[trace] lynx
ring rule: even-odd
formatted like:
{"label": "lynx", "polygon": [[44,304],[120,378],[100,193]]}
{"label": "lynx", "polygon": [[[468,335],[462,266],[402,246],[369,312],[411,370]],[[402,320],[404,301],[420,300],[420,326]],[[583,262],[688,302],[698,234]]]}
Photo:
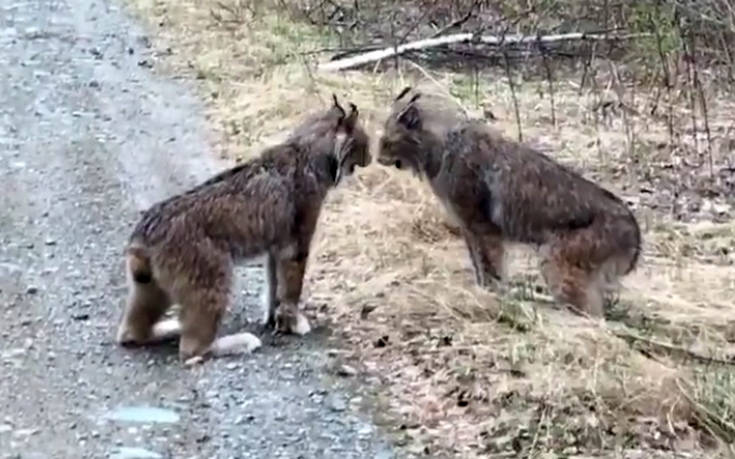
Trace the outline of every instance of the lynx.
{"label": "lynx", "polygon": [[[219,323],[230,302],[233,266],[241,261],[262,255],[266,257],[265,325],[278,331],[303,335],[310,331],[310,324],[298,307],[311,242],[323,202],[329,190],[339,184],[343,177],[353,174],[356,166],[365,167],[371,162],[368,136],[358,122],[358,108],[352,103],[347,114],[334,95],[332,107],[303,121],[283,143],[265,149],[260,156],[217,175],[184,193],[155,204],[145,212],[132,233],[125,254],[129,294],[116,339],[121,345],[150,343],[180,335],[179,354],[183,361],[227,353],[238,347],[251,350],[261,345],[258,338],[247,333],[226,336],[215,340]],[[163,313],[173,304],[180,304],[181,310],[177,319],[162,320]]]}
{"label": "lynx", "polygon": [[394,102],[379,142],[378,164],[412,171],[429,182],[433,191],[448,211],[459,222],[470,256],[478,285],[488,286],[504,278],[504,243],[522,243],[534,246],[541,255],[540,271],[556,301],[572,306],[576,312],[598,317],[604,314],[605,296],[620,277],[629,273],[636,267],[640,251],[641,237],[638,224],[633,214],[618,197],[530,147],[507,139],[481,121],[457,117],[449,118],[431,106],[421,94],[409,87],[404,89]]}

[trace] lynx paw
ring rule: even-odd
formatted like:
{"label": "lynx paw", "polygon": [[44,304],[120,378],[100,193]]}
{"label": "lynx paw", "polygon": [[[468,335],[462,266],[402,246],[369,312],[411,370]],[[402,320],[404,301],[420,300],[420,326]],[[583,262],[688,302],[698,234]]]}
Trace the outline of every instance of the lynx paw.
{"label": "lynx paw", "polygon": [[295,327],[293,327],[291,331],[296,334],[303,336],[311,331],[311,328],[308,320],[302,313],[298,313],[296,317],[296,322]]}
{"label": "lynx paw", "polygon": [[201,356],[195,356],[190,358],[189,358],[184,361],[184,366],[187,367],[192,367],[196,365],[202,364],[204,362],[204,358]]}
{"label": "lynx paw", "polygon": [[170,339],[179,336],[181,332],[181,325],[178,319],[167,319],[157,322],[153,327],[152,334],[153,340],[160,341]]}
{"label": "lynx paw", "polygon": [[308,334],[311,330],[311,328],[308,320],[301,312],[290,310],[283,311],[279,310],[276,317],[276,331],[284,333],[296,334],[302,336]]}
{"label": "lynx paw", "polygon": [[251,353],[262,345],[261,339],[247,332],[244,332],[221,337],[215,340],[210,349],[212,355],[217,357],[221,356]]}

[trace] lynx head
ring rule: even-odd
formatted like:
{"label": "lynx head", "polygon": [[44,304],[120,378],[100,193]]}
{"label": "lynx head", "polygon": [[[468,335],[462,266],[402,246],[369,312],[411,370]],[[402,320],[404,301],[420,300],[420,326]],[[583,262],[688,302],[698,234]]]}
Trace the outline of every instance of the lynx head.
{"label": "lynx head", "polygon": [[318,168],[327,168],[336,186],[343,177],[351,175],[357,166],[366,168],[372,160],[369,150],[369,138],[365,131],[358,121],[359,113],[355,104],[349,103],[349,113],[341,106],[336,96],[333,94],[333,102],[329,108],[306,118],[291,134],[290,141],[300,145],[311,154],[312,160],[319,163]]}
{"label": "lynx head", "polygon": [[399,169],[408,168],[417,174],[421,171],[422,158],[431,136],[424,128],[420,109],[415,102],[421,97],[421,93],[416,93],[411,98],[406,97],[412,88],[408,87],[403,89],[393,104],[393,109],[385,123],[383,133],[380,139],[377,160],[383,166],[394,166]]}
{"label": "lynx head", "polygon": [[358,122],[359,111],[355,104],[349,103],[350,111],[348,115],[340,104],[336,95],[333,95],[334,104],[331,110],[336,116],[336,132],[334,144],[334,157],[338,163],[335,179],[335,185],[339,184],[343,176],[349,176],[353,174],[356,167],[367,167],[370,163],[372,158],[369,149],[369,138],[363,128]]}

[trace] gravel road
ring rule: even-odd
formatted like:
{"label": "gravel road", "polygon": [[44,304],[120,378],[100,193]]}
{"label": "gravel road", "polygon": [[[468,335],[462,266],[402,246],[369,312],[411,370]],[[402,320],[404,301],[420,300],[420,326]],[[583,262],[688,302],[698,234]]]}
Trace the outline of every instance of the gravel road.
{"label": "gravel road", "polygon": [[[226,165],[213,161],[201,107],[186,84],[154,76],[146,64],[144,35],[119,7],[107,0],[4,0],[0,5],[0,283],[0,458],[57,458],[390,458],[394,455],[369,418],[350,408],[361,400],[352,385],[331,376],[325,368],[326,344],[322,333],[305,338],[268,339],[254,355],[210,361],[195,369],[185,369],[178,363],[175,344],[145,349],[119,349],[112,341],[125,296],[121,254],[124,243],[141,209],[202,179]],[[254,327],[262,280],[260,269],[256,264],[241,270],[236,304],[226,320],[223,332]]]}

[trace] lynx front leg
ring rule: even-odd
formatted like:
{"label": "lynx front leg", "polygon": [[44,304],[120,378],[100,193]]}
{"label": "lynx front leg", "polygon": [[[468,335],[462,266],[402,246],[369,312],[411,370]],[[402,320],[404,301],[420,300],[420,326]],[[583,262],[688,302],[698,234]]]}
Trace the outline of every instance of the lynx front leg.
{"label": "lynx front leg", "polygon": [[500,232],[491,231],[482,235],[482,252],[484,255],[484,264],[483,269],[485,278],[492,282],[501,281],[505,275],[505,254],[504,241]]}
{"label": "lynx front leg", "polygon": [[490,287],[493,283],[502,279],[502,275],[504,255],[503,241],[499,234],[491,233],[477,234],[465,229],[464,234],[465,239],[473,266],[477,284],[482,287]]}
{"label": "lynx front leg", "polygon": [[283,332],[304,335],[310,332],[311,328],[307,319],[299,310],[299,302],[301,295],[306,265],[308,257],[308,250],[298,250],[293,255],[286,253],[281,255],[278,260],[276,270],[277,284],[276,293],[278,306],[275,317],[277,330]]}
{"label": "lynx front leg", "polygon": [[136,282],[129,275],[128,282],[129,293],[123,317],[118,329],[116,338],[118,343],[125,346],[132,345],[150,344],[168,339],[176,334],[177,330],[170,330],[164,321],[158,322],[171,304],[169,296],[152,280],[147,283]]}

